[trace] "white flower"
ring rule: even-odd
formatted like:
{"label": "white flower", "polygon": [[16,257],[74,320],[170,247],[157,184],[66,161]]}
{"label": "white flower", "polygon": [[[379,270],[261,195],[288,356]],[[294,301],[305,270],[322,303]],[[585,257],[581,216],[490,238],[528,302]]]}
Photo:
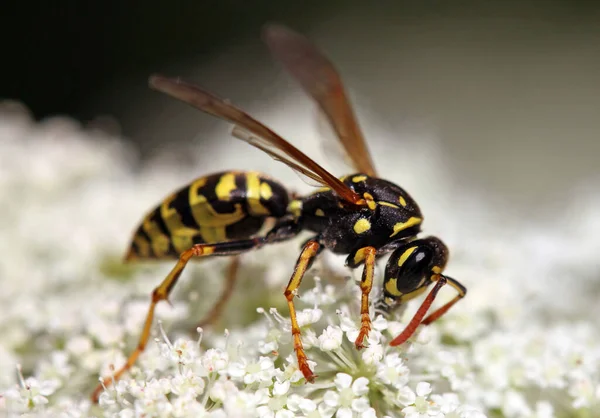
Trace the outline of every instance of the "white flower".
{"label": "white flower", "polygon": [[51,380],[41,381],[33,377],[29,377],[26,379],[21,381],[21,387],[6,391],[5,395],[7,399],[13,400],[29,408],[35,408],[48,403],[48,397],[56,391],[58,384],[57,380]]}
{"label": "white flower", "polygon": [[319,346],[321,350],[328,351],[339,349],[342,343],[343,332],[340,327],[332,326],[328,326],[318,338],[319,342]]}
{"label": "white flower", "polygon": [[416,393],[411,390],[410,388],[406,387],[401,390],[398,395],[398,401],[402,404],[407,406],[401,410],[407,418],[418,418],[430,416],[436,416],[440,414],[440,407],[429,402],[427,398],[432,391],[430,383],[424,382],[418,382],[416,389]]}
{"label": "white flower", "polygon": [[382,382],[386,384],[391,385],[399,389],[403,387],[408,383],[409,375],[409,370],[404,363],[402,358],[398,352],[387,354],[382,362],[377,365],[377,372],[376,377]]}
{"label": "white flower", "polygon": [[180,397],[190,397],[194,398],[204,392],[205,386],[205,380],[189,369],[171,379],[171,388],[172,392]]}
{"label": "white flower", "polygon": [[[469,288],[468,296],[432,325],[419,327],[415,338],[398,348],[387,343],[402,331],[422,301],[421,297],[402,305],[387,318],[377,315],[361,352],[353,346],[359,331],[361,291],[355,280],[338,280],[346,276],[360,277],[361,268],[351,272],[343,267],[344,256],[322,253],[332,261],[321,270],[318,262],[307,276],[318,273],[313,289],[300,288],[295,301],[307,362],[316,375],[315,384],[306,384],[299,369],[282,292],[298,254],[298,240],[277,244],[241,256],[240,279],[222,321],[232,331],[223,336],[216,326],[202,331],[200,340],[187,335],[188,327],[210,308],[223,284],[227,260],[216,259],[188,266],[166,304],[158,303],[146,350],[118,382],[109,382],[96,407],[81,390],[116,372],[136,345],[147,312],[150,292],[173,267],[174,262],[122,265],[121,258],[139,221],[160,199],[198,175],[197,165],[174,164],[162,158],[134,171],[131,152],[123,142],[87,131],[65,118],[38,123],[21,114],[2,111],[0,105],[0,218],[2,262],[0,268],[2,334],[0,357],[0,383],[0,415],[85,417],[192,416],[216,418],[265,416],[277,418],[371,417],[382,416],[473,418],[501,414],[505,417],[546,418],[557,416],[595,416],[600,408],[600,337],[595,323],[600,311],[594,292],[600,241],[600,196],[595,183],[580,196],[569,194],[570,205],[554,219],[519,218],[506,213],[497,201],[492,208],[483,197],[450,187],[438,157],[416,147],[407,165],[388,164],[389,179],[404,178],[420,187],[419,203],[427,212],[428,226],[446,242],[453,255],[446,271]],[[371,303],[380,297],[384,259],[377,267]],[[434,305],[439,306],[453,297],[454,290],[446,285]],[[158,321],[166,321],[176,338],[172,344]],[[27,364],[27,378],[11,371],[20,362]],[[425,163],[434,168],[426,182],[419,176]],[[259,319],[247,314],[261,304]],[[456,204],[439,205],[445,200]]]}
{"label": "white flower", "polygon": [[219,372],[224,370],[228,367],[229,361],[229,357],[227,353],[219,349],[208,349],[201,359],[201,364],[205,370],[209,373],[215,372]]}
{"label": "white flower", "polygon": [[233,378],[241,378],[245,384],[260,383],[271,383],[274,376],[274,365],[272,360],[266,357],[261,357],[256,361],[251,361],[249,362],[244,359],[238,362],[230,362],[228,369],[228,374]]}
{"label": "white flower", "polygon": [[338,373],[335,378],[334,383],[337,391],[330,390],[325,393],[323,397],[324,403],[326,407],[326,411],[330,412],[337,411],[335,416],[341,418],[352,417],[354,412],[361,413],[365,412],[370,409],[369,403],[365,396],[369,390],[368,386],[369,382],[367,378],[361,377],[353,381],[352,376],[344,373]]}

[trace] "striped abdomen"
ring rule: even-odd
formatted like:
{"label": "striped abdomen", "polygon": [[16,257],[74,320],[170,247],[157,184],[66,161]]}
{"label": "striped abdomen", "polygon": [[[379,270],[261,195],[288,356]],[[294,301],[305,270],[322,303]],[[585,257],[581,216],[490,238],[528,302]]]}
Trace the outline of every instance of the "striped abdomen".
{"label": "striped abdomen", "polygon": [[257,172],[227,171],[199,178],[163,200],[160,205],[146,215],[134,234],[126,259],[147,258],[174,258],[197,243],[211,243],[251,237],[258,232],[267,217],[281,217],[285,215],[289,199],[287,191],[278,183],[266,176]]}

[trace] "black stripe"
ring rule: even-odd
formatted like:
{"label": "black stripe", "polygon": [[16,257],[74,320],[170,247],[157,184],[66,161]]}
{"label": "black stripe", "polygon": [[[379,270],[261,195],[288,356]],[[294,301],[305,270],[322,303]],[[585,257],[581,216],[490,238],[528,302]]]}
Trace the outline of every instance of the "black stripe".
{"label": "black stripe", "polygon": [[159,229],[169,240],[169,248],[166,254],[178,254],[177,250],[174,247],[172,242],[171,235],[161,215],[160,210],[160,205],[149,215],[149,220],[157,225]]}
{"label": "black stripe", "polygon": [[196,222],[192,214],[189,196],[190,191],[190,187],[188,186],[178,191],[174,199],[170,202],[169,207],[175,210],[180,216],[182,224],[187,227],[197,230],[199,226]]}

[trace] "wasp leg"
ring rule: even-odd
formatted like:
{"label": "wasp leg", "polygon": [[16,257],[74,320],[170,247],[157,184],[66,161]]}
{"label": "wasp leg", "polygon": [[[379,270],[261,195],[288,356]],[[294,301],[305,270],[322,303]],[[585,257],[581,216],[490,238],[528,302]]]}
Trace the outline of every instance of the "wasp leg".
{"label": "wasp leg", "polygon": [[360,285],[361,293],[361,326],[359,334],[355,341],[355,345],[358,350],[364,348],[364,340],[368,335],[371,329],[371,321],[369,313],[369,295],[371,291],[373,282],[375,261],[377,250],[373,247],[366,247],[360,250],[363,251],[365,263]]}
{"label": "wasp leg", "polygon": [[417,329],[434,300],[442,286],[446,284],[447,280],[445,276],[440,276],[435,285],[423,302],[420,307],[402,333],[395,338],[390,342],[390,346],[396,346],[402,344],[408,340]]}
{"label": "wasp leg", "polygon": [[131,354],[124,365],[111,376],[105,378],[102,383],[97,386],[92,395],[92,401],[96,404],[103,389],[119,379],[125,372],[131,368],[139,356],[144,350],[148,341],[153,320],[155,308],[158,302],[168,299],[169,294],[176,284],[184,268],[192,257],[215,256],[227,256],[236,255],[263,246],[264,244],[284,241],[296,236],[302,227],[297,223],[290,220],[277,225],[264,237],[258,237],[250,239],[211,244],[198,244],[183,252],[175,266],[159,286],[152,292],[150,305],[137,347]]}
{"label": "wasp leg", "polygon": [[297,321],[296,312],[293,299],[306,271],[310,266],[315,257],[319,253],[320,245],[316,240],[309,240],[304,246],[296,264],[294,271],[286,288],[284,294],[287,300],[289,309],[292,329],[292,335],[294,343],[294,347],[297,357],[299,369],[303,374],[307,382],[313,383],[315,376],[310,369],[307,361],[307,357],[304,351],[300,335],[301,331]]}
{"label": "wasp leg", "polygon": [[219,298],[208,312],[199,322],[193,331],[195,332],[197,328],[213,325],[218,319],[220,317],[227,302],[233,293],[234,288],[238,278],[239,277],[238,272],[240,264],[240,260],[238,256],[234,256],[230,262],[226,276],[226,281],[222,292]]}
{"label": "wasp leg", "polygon": [[429,315],[422,321],[422,325],[428,325],[438,319],[443,315],[455,304],[466,295],[467,289],[460,283],[454,279],[447,276],[443,276],[446,278],[448,284],[454,288],[458,292],[457,296]]}

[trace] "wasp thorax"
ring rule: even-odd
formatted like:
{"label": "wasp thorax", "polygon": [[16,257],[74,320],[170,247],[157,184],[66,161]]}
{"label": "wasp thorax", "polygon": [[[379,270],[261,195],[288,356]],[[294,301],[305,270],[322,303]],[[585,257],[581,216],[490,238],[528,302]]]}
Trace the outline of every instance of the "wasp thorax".
{"label": "wasp thorax", "polygon": [[417,204],[404,189],[389,181],[368,176],[364,174],[353,174],[343,178],[344,183],[364,198],[368,207],[373,213],[379,234],[386,237],[390,242],[414,236],[420,231],[420,225],[423,219],[421,212]]}

